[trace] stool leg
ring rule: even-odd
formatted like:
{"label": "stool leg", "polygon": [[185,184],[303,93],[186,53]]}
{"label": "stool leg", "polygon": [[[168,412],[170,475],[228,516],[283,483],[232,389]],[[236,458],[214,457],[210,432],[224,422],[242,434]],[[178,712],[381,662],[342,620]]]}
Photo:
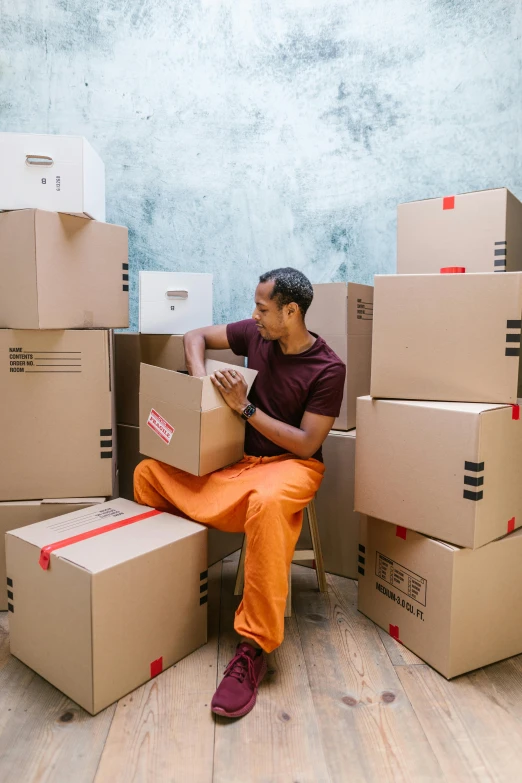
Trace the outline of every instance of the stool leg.
{"label": "stool leg", "polygon": [[244,586],[244,570],[246,550],[246,536],[244,536],[243,543],[241,550],[239,562],[237,572],[234,593],[234,595],[238,596],[243,594]]}
{"label": "stool leg", "polygon": [[328,592],[321,546],[314,501],[312,500],[307,507],[308,520],[312,542],[312,546],[315,554],[315,564],[319,590],[322,592]]}
{"label": "stool leg", "polygon": [[288,592],[284,617],[291,617],[292,611],[292,589],[291,570],[290,566],[288,577]]}

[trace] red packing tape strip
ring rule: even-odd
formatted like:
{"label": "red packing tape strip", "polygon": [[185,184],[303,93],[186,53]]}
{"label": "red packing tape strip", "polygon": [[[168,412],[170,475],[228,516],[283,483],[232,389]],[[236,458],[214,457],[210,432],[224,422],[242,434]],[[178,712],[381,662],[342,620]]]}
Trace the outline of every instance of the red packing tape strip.
{"label": "red packing tape strip", "polygon": [[162,656],[150,663],[150,673],[151,679],[162,673],[163,669],[163,660]]}
{"label": "red packing tape strip", "polygon": [[440,268],[440,273],[443,274],[456,274],[463,273],[467,272],[465,267],[442,267],[444,268]]}
{"label": "red packing tape strip", "polygon": [[443,197],[443,210],[449,210],[454,209],[455,205],[455,196],[451,196],[447,197]]}
{"label": "red packing tape strip", "polygon": [[516,518],[514,517],[508,521],[507,530],[509,534],[515,530],[515,524]]}
{"label": "red packing tape strip", "polygon": [[40,551],[39,565],[46,571],[49,567],[51,553],[56,550],[67,546],[105,533],[157,515],[164,512],[154,509],[127,519],[117,521],[96,529],[88,531],[43,547]]}
{"label": "red packing tape strip", "polygon": [[520,406],[519,404],[515,404],[513,405],[512,406],[512,419],[515,420],[520,420]]}
{"label": "red packing tape strip", "polygon": [[407,529],[405,527],[397,525],[396,528],[396,536],[405,540],[406,540],[407,533]]}

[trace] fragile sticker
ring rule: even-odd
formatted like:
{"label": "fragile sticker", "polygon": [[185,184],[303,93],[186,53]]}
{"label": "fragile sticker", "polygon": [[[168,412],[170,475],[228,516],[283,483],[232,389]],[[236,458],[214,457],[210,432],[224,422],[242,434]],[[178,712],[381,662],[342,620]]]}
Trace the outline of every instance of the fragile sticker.
{"label": "fragile sticker", "polygon": [[158,412],[153,409],[151,409],[147,422],[147,424],[167,445],[169,445],[175,430]]}

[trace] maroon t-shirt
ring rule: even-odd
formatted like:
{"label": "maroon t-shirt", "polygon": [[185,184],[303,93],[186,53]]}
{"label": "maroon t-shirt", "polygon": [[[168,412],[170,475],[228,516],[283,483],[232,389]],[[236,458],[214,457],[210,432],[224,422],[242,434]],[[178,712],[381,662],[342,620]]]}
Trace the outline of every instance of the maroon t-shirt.
{"label": "maroon t-shirt", "polygon": [[[248,367],[257,370],[258,374],[249,395],[249,401],[269,416],[299,429],[305,411],[321,415],[335,417],[339,415],[342,402],[346,368],[341,360],[321,337],[314,335],[316,339],[312,347],[300,354],[285,355],[276,341],[267,341],[262,338],[254,320],[249,319],[227,325],[227,336],[230,347],[235,354],[248,356]],[[245,442],[245,453],[254,456],[274,456],[286,453],[285,449],[279,447],[247,423]],[[313,458],[322,460],[322,452],[320,448]]]}

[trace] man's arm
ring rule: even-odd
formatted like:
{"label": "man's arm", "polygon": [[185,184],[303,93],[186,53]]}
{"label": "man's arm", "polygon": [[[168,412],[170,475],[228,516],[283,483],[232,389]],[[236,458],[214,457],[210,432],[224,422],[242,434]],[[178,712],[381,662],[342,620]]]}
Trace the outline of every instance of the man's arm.
{"label": "man's arm", "polygon": [[187,332],[184,336],[184,345],[186,362],[188,371],[191,376],[201,377],[205,375],[205,362],[204,355],[206,349],[226,349],[230,347],[227,336],[227,325],[215,325],[201,328]]}
{"label": "man's arm", "polygon": [[[249,423],[259,432],[274,443],[289,452],[304,459],[312,457],[320,447],[334,424],[335,418],[305,411],[299,429],[271,417],[258,409],[255,414],[249,419]],[[219,390],[229,406],[239,414],[248,406],[247,385],[239,370],[224,370],[211,376],[212,381]]]}

